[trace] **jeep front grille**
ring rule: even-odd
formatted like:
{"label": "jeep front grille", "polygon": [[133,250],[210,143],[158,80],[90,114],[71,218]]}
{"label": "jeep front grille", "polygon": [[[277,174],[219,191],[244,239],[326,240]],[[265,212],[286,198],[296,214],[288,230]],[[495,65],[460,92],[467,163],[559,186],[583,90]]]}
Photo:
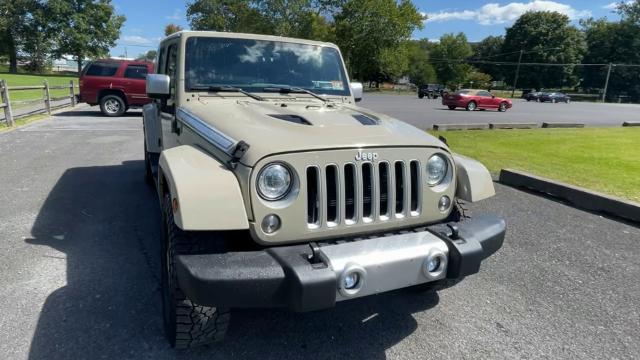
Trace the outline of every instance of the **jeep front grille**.
{"label": "jeep front grille", "polygon": [[407,161],[401,160],[392,162],[383,161],[375,163],[367,162],[360,163],[332,164],[324,166],[309,166],[306,171],[307,211],[307,224],[310,229],[316,229],[326,227],[346,226],[376,222],[391,221],[408,217],[414,217],[420,215],[421,184],[421,168],[418,160]]}

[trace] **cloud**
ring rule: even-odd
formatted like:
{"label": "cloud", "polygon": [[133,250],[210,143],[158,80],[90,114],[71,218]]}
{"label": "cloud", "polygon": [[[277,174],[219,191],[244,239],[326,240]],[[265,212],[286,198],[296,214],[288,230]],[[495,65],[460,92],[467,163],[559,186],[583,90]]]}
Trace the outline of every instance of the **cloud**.
{"label": "cloud", "polygon": [[509,3],[503,6],[497,3],[489,3],[476,10],[450,11],[443,11],[436,13],[427,13],[428,18],[425,22],[442,22],[454,20],[473,20],[482,25],[492,25],[512,22],[528,11],[555,11],[567,15],[570,19],[575,19],[587,17],[591,15],[590,11],[586,10],[577,10],[568,5],[553,1],[539,0],[535,0],[527,3],[515,2]]}
{"label": "cloud", "polygon": [[171,20],[178,21],[183,19],[182,11],[179,9],[175,9],[174,13],[173,14],[169,16],[165,16],[166,19]]}
{"label": "cloud", "polygon": [[[620,1],[616,1],[618,2],[612,2],[606,5],[602,6],[603,9],[610,10],[617,10],[617,8],[620,3]],[[633,1],[627,1],[624,3],[629,4],[633,3]]]}
{"label": "cloud", "polygon": [[129,45],[155,45],[159,43],[162,39],[162,37],[146,37],[138,35],[123,35],[120,40]]}

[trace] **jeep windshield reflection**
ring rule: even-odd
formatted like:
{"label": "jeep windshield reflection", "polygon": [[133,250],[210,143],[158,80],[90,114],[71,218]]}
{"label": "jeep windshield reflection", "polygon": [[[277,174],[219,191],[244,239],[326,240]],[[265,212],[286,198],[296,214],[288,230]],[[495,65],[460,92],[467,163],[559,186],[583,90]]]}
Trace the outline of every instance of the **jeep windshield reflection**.
{"label": "jeep windshield reflection", "polygon": [[190,37],[186,43],[185,70],[185,91],[200,91],[204,89],[237,88],[251,92],[269,92],[274,91],[288,92],[287,90],[299,88],[318,94],[341,96],[350,96],[350,91],[341,58],[337,48],[287,42],[205,37]]}

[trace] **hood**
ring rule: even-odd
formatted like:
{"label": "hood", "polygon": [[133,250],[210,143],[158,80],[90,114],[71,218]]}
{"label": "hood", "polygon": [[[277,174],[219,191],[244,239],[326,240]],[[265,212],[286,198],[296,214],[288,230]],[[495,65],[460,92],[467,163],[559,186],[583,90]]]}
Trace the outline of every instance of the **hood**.
{"label": "hood", "polygon": [[301,98],[283,101],[258,101],[234,98],[202,98],[189,102],[183,108],[232,138],[245,141],[250,147],[240,162],[251,167],[262,158],[271,154],[329,149],[379,147],[421,146],[447,148],[444,143],[425,132],[403,122],[375,112],[349,104],[337,104],[332,107],[324,106],[320,101]]}

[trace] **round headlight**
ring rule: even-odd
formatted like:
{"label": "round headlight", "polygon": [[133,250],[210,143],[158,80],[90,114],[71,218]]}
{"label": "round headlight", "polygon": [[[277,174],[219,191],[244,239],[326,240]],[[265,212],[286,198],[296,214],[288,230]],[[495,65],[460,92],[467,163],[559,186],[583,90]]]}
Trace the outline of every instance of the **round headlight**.
{"label": "round headlight", "polygon": [[291,173],[287,167],[279,163],[273,163],[264,167],[258,176],[257,185],[259,195],[266,200],[272,201],[280,199],[287,195],[287,194],[291,188],[292,182],[292,178]]}
{"label": "round headlight", "polygon": [[427,182],[429,186],[434,186],[439,184],[443,181],[447,174],[448,168],[448,162],[444,156],[440,154],[435,154],[428,159],[427,166]]}

